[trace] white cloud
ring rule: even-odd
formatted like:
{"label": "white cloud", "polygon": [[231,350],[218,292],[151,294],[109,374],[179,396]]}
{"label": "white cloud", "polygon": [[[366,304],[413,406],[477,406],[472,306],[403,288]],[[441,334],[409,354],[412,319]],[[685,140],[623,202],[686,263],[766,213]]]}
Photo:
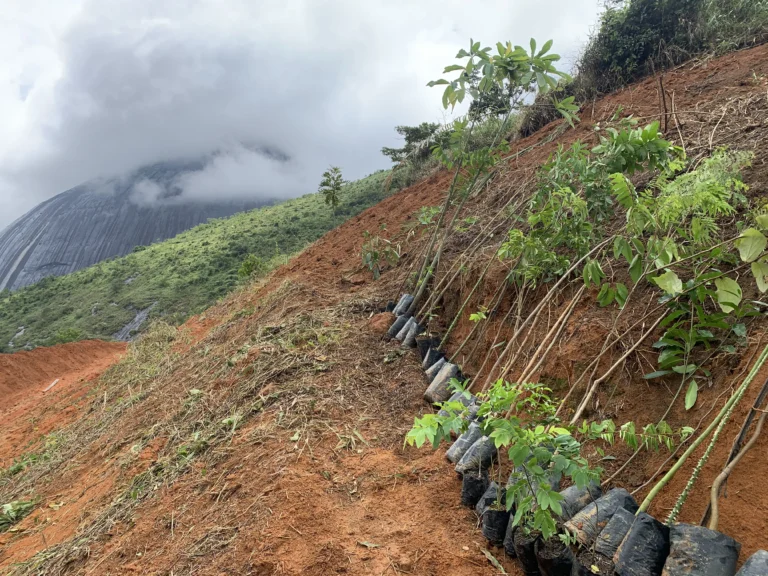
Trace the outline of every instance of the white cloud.
{"label": "white cloud", "polygon": [[[255,196],[282,197],[312,191],[323,169],[330,163],[342,166],[347,178],[356,178],[388,164],[379,148],[398,144],[394,125],[444,119],[438,90],[425,88],[426,81],[436,78],[470,36],[489,44],[506,39],[525,44],[531,35],[542,41],[552,37],[566,64],[571,63],[597,17],[597,0],[508,1],[406,0],[389,1],[245,0],[5,0],[0,10],[0,56],[6,65],[0,73],[0,228],[38,202],[91,178],[124,173],[145,164],[176,158],[197,158],[219,150],[204,170],[184,179],[185,193],[193,197]],[[275,162],[253,151],[262,148],[281,151],[291,158],[288,163]],[[137,193],[153,195],[149,188]]]}

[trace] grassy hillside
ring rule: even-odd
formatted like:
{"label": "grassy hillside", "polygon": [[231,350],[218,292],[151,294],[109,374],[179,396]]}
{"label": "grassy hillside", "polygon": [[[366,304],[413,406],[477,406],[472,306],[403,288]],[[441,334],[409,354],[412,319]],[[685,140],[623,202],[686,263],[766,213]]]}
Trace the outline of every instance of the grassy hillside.
{"label": "grassy hillside", "polygon": [[[257,256],[261,271],[267,271],[344,221],[378,202],[387,195],[384,184],[389,172],[381,171],[345,186],[335,216],[319,194],[311,194],[276,205],[239,214],[230,218],[212,220],[166,241],[143,247],[124,257],[103,262],[67,276],[47,278],[35,285],[11,294],[5,291],[0,298],[0,352],[11,352],[27,345],[38,346],[90,337],[109,338],[133,319],[139,311],[152,307],[150,317],[163,317],[171,323],[179,323],[205,308],[232,289],[238,281],[238,269],[249,254]],[[24,334],[14,337],[22,328]]]}

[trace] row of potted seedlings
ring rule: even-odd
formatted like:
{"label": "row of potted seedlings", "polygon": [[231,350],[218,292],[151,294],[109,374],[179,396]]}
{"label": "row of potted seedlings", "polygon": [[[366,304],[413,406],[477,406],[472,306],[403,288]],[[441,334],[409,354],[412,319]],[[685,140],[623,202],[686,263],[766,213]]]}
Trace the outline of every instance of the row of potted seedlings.
{"label": "row of potted seedlings", "polygon": [[[516,558],[526,576],[570,576],[591,574],[629,576],[768,576],[768,552],[760,549],[736,572],[741,545],[729,536],[701,526],[679,523],[669,527],[644,512],[638,513],[638,503],[624,488],[614,488],[603,494],[599,485],[593,484],[580,489],[573,485],[560,491],[562,510],[558,524],[561,536],[544,541],[536,533],[514,525],[515,506],[508,510],[505,502],[506,486],[500,488],[489,472],[498,462],[498,454],[493,441],[484,434],[483,425],[476,417],[478,405],[474,396],[451,392],[451,379],[463,377],[458,366],[448,361],[438,347],[440,340],[421,336],[425,328],[406,312],[414,299],[406,293],[396,302],[387,307],[397,316],[387,334],[409,348],[418,348],[428,385],[423,398],[431,404],[460,400],[468,409],[469,426],[446,451],[446,458],[455,465],[455,471],[462,479],[461,503],[474,509],[481,520],[482,533],[491,545],[503,548],[508,557]],[[523,471],[516,469],[511,472],[507,486],[515,483]]]}

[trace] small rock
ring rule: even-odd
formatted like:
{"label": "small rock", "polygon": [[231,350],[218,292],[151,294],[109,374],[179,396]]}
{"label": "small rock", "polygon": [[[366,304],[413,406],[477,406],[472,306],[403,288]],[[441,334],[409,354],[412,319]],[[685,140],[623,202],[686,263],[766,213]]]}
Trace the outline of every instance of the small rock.
{"label": "small rock", "polygon": [[384,312],[375,315],[371,317],[368,323],[370,328],[374,333],[383,335],[386,334],[389,328],[393,323],[395,318],[393,314],[388,312]]}
{"label": "small rock", "polygon": [[398,569],[408,573],[412,570],[413,564],[409,557],[405,556],[401,556],[396,562]]}

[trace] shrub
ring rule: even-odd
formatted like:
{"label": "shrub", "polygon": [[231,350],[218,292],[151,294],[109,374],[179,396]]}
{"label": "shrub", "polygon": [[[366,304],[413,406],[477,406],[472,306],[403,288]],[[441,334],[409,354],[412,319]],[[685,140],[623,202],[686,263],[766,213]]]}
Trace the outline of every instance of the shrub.
{"label": "shrub", "polygon": [[247,279],[262,272],[266,269],[266,265],[262,259],[254,254],[249,254],[243,261],[237,272],[238,279]]}
{"label": "shrub", "polygon": [[57,332],[53,339],[53,344],[63,344],[80,340],[84,339],[84,333],[80,330],[76,328],[67,328]]}
{"label": "shrub", "polygon": [[[600,94],[611,92],[654,72],[676,65],[700,54],[709,53],[719,54],[768,41],[768,0],[608,0],[598,31],[589,41],[577,64],[574,81],[562,88],[562,97],[574,96],[576,101],[583,102]],[[526,108],[520,123],[519,135],[523,137],[529,136],[559,117],[551,99],[538,95],[532,106]]]}
{"label": "shrub", "polygon": [[768,3],[764,0],[634,0],[627,2],[610,0],[602,17],[599,31],[589,42],[577,66],[581,82],[602,93],[609,92],[660,69],[678,64],[696,55],[708,52],[721,53],[768,41]]}
{"label": "shrub", "polygon": [[361,249],[361,256],[363,265],[371,271],[374,279],[378,279],[383,271],[385,265],[394,266],[397,264],[400,258],[400,246],[392,244],[389,240],[382,238],[379,235],[373,236],[366,230],[364,233],[364,242]]}

